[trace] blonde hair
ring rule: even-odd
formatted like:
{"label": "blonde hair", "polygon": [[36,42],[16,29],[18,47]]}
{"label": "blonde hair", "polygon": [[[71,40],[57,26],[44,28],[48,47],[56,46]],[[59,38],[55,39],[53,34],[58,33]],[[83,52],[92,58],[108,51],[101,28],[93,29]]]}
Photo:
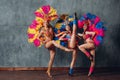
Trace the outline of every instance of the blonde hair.
{"label": "blonde hair", "polygon": [[60,14],[60,19],[65,20],[66,20],[69,15],[67,14],[62,14],[61,16]]}

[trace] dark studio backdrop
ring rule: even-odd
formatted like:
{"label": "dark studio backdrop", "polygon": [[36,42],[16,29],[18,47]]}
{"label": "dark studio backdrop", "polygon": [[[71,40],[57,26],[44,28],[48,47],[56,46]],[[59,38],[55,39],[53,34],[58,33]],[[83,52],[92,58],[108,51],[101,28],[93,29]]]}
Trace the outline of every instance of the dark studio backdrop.
{"label": "dark studio backdrop", "polygon": [[[89,12],[99,16],[103,22],[104,22],[107,29],[105,35],[103,44],[99,46],[96,50],[96,67],[120,67],[120,0],[0,0],[0,67],[47,67],[47,66],[49,59],[49,51],[43,47],[39,48],[36,48],[33,44],[29,44],[27,40],[27,30],[32,21],[35,17],[34,15],[34,11],[43,5],[50,5],[56,9],[57,9],[58,13],[59,14],[63,13],[67,13],[72,15],[76,11],[78,16],[79,17],[85,13]],[[71,61],[71,53],[67,53],[59,49],[56,49],[56,55],[54,63],[54,67],[68,67]],[[78,51],[77,61],[75,66],[78,67],[88,67],[89,65],[89,61],[86,57],[82,52]]]}

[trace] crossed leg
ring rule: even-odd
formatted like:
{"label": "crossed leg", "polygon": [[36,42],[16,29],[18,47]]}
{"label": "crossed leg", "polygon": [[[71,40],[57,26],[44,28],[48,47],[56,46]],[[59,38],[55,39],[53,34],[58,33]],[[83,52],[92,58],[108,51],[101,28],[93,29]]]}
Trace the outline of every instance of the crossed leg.
{"label": "crossed leg", "polygon": [[95,48],[94,43],[85,43],[83,44],[79,46],[78,45],[79,50],[80,50],[92,61],[93,58],[92,57],[88,51],[86,50],[89,49],[94,49]]}
{"label": "crossed leg", "polygon": [[[87,43],[83,44],[77,47],[90,59],[91,63],[91,64],[88,75],[89,77],[91,75],[94,69],[95,63],[95,47],[93,43]],[[90,50],[90,54],[87,50],[86,49]]]}

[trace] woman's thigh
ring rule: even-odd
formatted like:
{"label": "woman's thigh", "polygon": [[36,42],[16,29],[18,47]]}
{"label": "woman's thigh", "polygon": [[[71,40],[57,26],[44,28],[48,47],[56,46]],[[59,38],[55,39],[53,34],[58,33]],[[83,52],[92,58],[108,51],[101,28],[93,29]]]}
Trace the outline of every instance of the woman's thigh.
{"label": "woman's thigh", "polygon": [[50,41],[45,44],[45,48],[49,48],[48,49],[52,47],[53,46],[52,41]]}
{"label": "woman's thigh", "polygon": [[79,46],[86,49],[94,49],[95,48],[94,43],[86,43],[81,45]]}

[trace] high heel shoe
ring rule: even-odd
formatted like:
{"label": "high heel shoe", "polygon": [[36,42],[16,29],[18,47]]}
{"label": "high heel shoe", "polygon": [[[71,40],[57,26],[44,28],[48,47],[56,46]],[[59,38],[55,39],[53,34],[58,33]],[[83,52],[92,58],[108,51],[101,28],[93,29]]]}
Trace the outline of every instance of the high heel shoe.
{"label": "high heel shoe", "polygon": [[68,74],[69,76],[73,76],[73,68],[70,68]]}
{"label": "high heel shoe", "polygon": [[88,77],[91,76],[92,72],[93,74],[94,68],[95,67],[90,67],[88,75]]}

